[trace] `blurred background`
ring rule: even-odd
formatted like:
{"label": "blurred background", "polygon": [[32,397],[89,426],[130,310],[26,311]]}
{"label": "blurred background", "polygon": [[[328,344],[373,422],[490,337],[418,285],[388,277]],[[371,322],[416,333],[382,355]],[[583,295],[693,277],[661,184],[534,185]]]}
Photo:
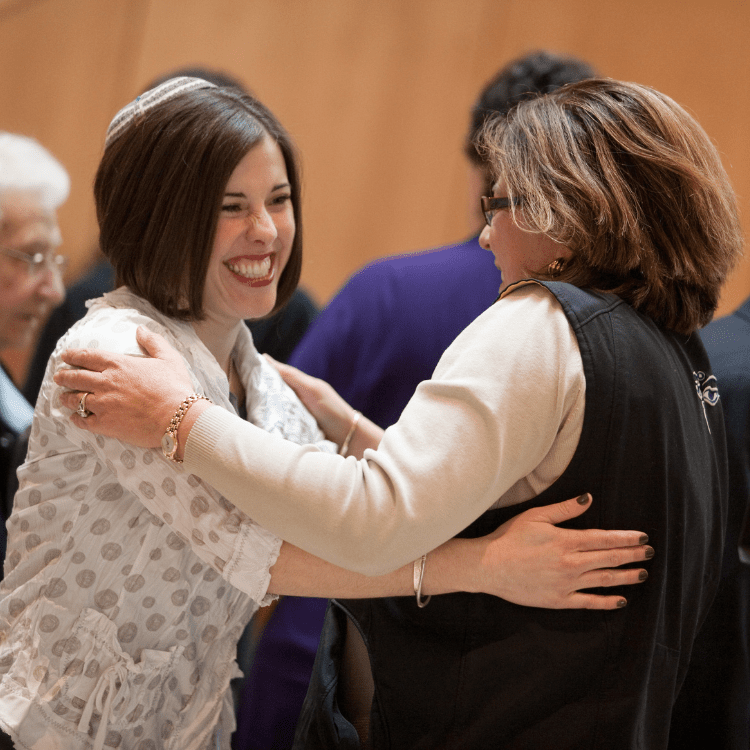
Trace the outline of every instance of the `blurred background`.
{"label": "blurred background", "polygon": [[[462,240],[470,232],[466,164],[462,149],[471,104],[485,82],[509,59],[539,48],[573,54],[593,64],[603,75],[648,84],[669,95],[693,113],[717,145],[739,197],[746,231],[750,204],[750,54],[747,41],[750,28],[750,3],[733,0],[630,0],[265,0],[0,0],[0,129],[37,137],[66,166],[72,178],[72,195],[60,212],[64,253],[70,257],[67,284],[79,277],[93,261],[97,237],[91,187],[108,123],[119,108],[135,97],[150,80],[182,65],[205,65],[237,76],[273,110],[294,136],[303,158],[305,254],[302,284],[320,305],[324,305],[353,271],[372,259]],[[731,312],[750,292],[750,262],[744,261],[724,290],[719,315]],[[1,354],[19,383],[26,369],[27,351],[6,351]]]}

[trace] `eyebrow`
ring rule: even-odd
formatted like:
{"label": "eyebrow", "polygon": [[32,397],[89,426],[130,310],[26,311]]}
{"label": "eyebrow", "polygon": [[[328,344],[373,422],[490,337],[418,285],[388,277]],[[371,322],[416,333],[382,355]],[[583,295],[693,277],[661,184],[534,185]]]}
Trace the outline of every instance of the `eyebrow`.
{"label": "eyebrow", "polygon": [[[243,198],[247,196],[244,193],[240,192],[235,193],[231,192],[226,192],[224,197],[228,197]],[[287,183],[281,183],[277,185],[272,188],[271,192],[274,192],[280,189],[289,188],[291,187],[290,183],[286,182]]]}

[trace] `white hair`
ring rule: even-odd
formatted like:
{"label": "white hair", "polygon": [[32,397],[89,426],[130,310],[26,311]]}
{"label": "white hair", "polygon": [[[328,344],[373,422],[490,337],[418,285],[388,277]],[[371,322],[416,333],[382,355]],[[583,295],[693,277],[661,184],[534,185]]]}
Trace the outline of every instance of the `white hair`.
{"label": "white hair", "polygon": [[63,165],[33,138],[0,131],[0,216],[2,212],[2,197],[4,193],[11,192],[30,193],[36,196],[45,210],[53,211],[66,201],[70,188],[70,179]]}

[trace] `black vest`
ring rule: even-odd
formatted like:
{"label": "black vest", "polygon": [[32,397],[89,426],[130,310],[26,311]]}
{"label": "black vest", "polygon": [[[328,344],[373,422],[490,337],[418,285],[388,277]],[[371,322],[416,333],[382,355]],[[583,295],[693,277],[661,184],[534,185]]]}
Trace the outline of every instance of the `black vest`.
{"label": "black vest", "polygon": [[727,489],[723,420],[707,357],[698,336],[683,337],[663,330],[615,296],[588,292],[566,284],[544,283],[560,302],[579,342],[586,382],[586,405],[581,439],[570,465],[552,486],[530,502],[485,513],[461,535],[482,536],[522,510],[592,492],[593,506],[568,526],[579,528],[636,529],[646,532],[656,551],[646,583],[622,589],[629,606],[617,611],[553,610],[521,607],[487,595],[458,594],[434,597],[427,608],[418,609],[413,598],[334,601],[298,731],[297,748],[358,748],[356,734],[336,710],[335,658],[340,647],[332,638],[345,612],[357,625],[368,647],[375,686],[370,732],[372,748],[459,748],[531,750],[666,748],[672,706],[686,671],[693,641],[719,580]]}

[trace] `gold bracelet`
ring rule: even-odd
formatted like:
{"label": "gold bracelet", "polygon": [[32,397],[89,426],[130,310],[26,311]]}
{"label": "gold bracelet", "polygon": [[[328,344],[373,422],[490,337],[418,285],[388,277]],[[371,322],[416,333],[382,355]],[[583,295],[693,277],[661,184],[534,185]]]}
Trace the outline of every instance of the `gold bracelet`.
{"label": "gold bracelet", "polygon": [[349,431],[339,450],[339,455],[346,456],[348,451],[351,440],[356,430],[359,421],[361,417],[361,412],[354,410],[354,413]]}
{"label": "gold bracelet", "polygon": [[212,402],[205,396],[197,393],[193,393],[186,397],[180,404],[171,420],[169,425],[161,441],[162,452],[166,458],[177,463],[183,463],[181,459],[176,458],[176,454],[178,447],[177,431],[180,425],[189,408],[198,400],[206,400]]}
{"label": "gold bracelet", "polygon": [[420,608],[424,608],[429,602],[431,598],[431,594],[422,599],[422,587],[427,554],[424,554],[414,562],[413,583],[417,606]]}

